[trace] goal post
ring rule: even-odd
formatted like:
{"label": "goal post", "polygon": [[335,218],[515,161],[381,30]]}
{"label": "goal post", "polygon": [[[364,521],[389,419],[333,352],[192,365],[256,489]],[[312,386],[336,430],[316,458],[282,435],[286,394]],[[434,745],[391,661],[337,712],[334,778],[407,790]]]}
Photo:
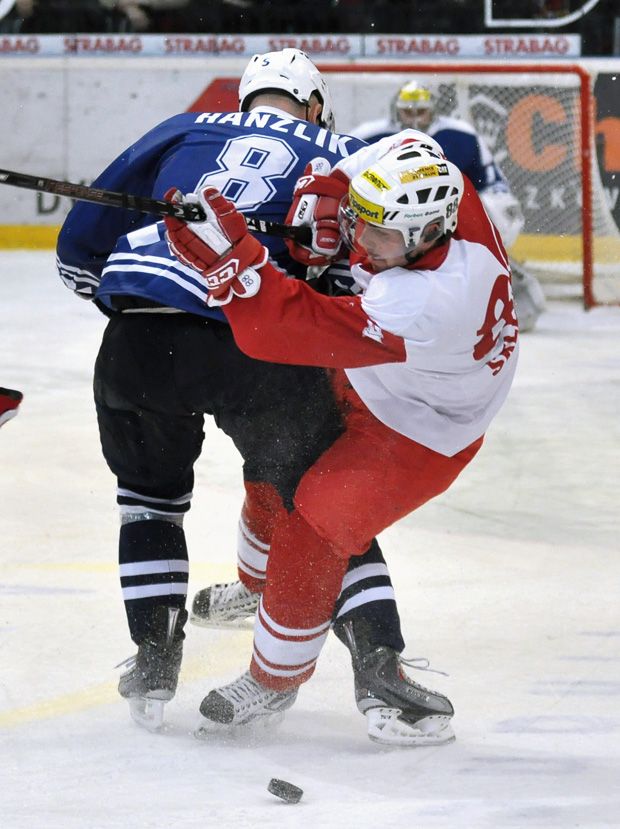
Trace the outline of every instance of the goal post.
{"label": "goal post", "polygon": [[319,67],[327,76],[339,119],[338,130],[346,133],[365,120],[386,116],[398,88],[413,77],[429,84],[435,93],[437,112],[467,120],[486,141],[521,204],[525,218],[524,230],[510,253],[540,277],[549,296],[581,296],[585,306],[620,303],[620,234],[609,209],[600,177],[594,137],[594,109],[590,74],[580,65],[552,63],[456,63],[451,60],[443,63],[359,62],[347,64],[327,63]]}

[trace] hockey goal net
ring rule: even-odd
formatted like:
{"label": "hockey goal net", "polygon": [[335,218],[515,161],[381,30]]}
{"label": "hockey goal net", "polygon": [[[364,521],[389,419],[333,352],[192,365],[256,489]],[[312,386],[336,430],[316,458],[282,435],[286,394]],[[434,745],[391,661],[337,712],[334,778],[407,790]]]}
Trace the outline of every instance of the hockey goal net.
{"label": "hockey goal net", "polygon": [[577,65],[481,64],[382,64],[324,65],[339,118],[338,131],[346,132],[365,121],[388,115],[391,102],[402,84],[413,78],[429,84],[435,93],[437,113],[465,119],[482,135],[520,202],[526,222],[522,233],[510,252],[512,256],[534,272],[544,284],[548,296],[582,296],[585,306],[620,303],[620,232],[609,209],[599,173],[594,141],[592,92],[589,74]]}

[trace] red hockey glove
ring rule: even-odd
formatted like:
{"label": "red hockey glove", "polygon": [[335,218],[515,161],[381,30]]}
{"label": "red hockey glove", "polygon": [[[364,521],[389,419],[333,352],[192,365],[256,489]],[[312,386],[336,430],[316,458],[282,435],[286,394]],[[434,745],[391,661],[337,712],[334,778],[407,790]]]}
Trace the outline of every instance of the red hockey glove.
{"label": "red hockey glove", "polygon": [[1,426],[13,417],[17,415],[18,408],[23,398],[22,393],[16,390],[0,387],[0,426]]}
{"label": "red hockey glove", "polygon": [[312,242],[309,248],[290,240],[285,241],[291,255],[296,261],[308,266],[326,265],[343,254],[344,247],[341,238],[338,222],[338,212],[341,201],[348,191],[349,179],[343,172],[336,171],[328,175],[330,168],[329,162],[322,158],[316,158],[305,167],[304,174],[298,181],[294,191],[294,198],[286,218],[286,223],[295,226],[310,226],[312,230]]}
{"label": "red hockey glove", "polygon": [[[268,259],[268,250],[248,232],[244,216],[213,187],[207,187],[199,193],[187,194],[184,199],[201,204],[207,217],[204,222],[185,222],[173,217],[165,217],[166,237],[170,250],[180,261],[203,275],[209,290],[210,299],[209,304],[219,305],[228,303],[234,295],[242,297],[254,296],[260,286],[260,278],[254,269],[262,267]],[[182,194],[174,187],[164,194],[167,201],[178,201],[183,199]]]}

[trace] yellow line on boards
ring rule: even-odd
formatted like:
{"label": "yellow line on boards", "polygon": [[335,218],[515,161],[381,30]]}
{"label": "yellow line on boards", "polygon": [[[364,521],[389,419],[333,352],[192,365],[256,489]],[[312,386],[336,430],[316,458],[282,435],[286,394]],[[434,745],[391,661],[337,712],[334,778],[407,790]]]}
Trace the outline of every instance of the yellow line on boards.
{"label": "yellow line on boards", "polygon": [[60,226],[44,225],[31,226],[13,225],[0,225],[0,248],[7,249],[51,249],[55,248]]}
{"label": "yellow line on boards", "polygon": [[[580,235],[563,236],[536,234],[522,234],[509,252],[519,261],[527,260],[557,262],[579,262],[582,255],[582,240]],[[0,225],[0,249],[55,249],[60,225]],[[594,237],[594,258],[603,262],[617,262],[620,249],[620,240],[614,237]]]}

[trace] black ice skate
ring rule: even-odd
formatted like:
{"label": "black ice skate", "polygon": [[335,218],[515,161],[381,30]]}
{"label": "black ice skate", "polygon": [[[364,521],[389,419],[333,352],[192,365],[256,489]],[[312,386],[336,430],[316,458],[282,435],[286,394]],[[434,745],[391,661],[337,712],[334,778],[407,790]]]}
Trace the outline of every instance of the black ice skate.
{"label": "black ice skate", "polygon": [[231,583],[215,584],[199,591],[194,597],[190,621],[197,626],[223,628],[228,627],[249,628],[253,626],[253,617],[256,611],[260,597],[260,593],[252,593],[240,580]]}
{"label": "black ice skate", "polygon": [[358,708],[367,717],[369,738],[374,741],[385,744],[418,746],[443,744],[454,740],[455,736],[450,723],[454,710],[448,698],[442,694],[428,689],[412,680],[403,670],[403,664],[411,664],[401,658],[397,652],[387,647],[379,647],[369,654],[354,662],[355,695]]}
{"label": "black ice skate", "polygon": [[[453,707],[447,696],[428,689],[412,680],[403,670],[403,664],[428,671],[428,660],[404,660],[395,648],[377,644],[377,636],[365,619],[352,617],[344,621],[338,620],[336,627],[338,636],[347,646],[351,654],[357,707],[367,717],[368,735],[371,740],[382,744],[412,746],[438,745],[455,740],[450,721],[454,713]],[[424,663],[416,666],[416,662]]]}
{"label": "black ice skate", "polygon": [[121,696],[128,699],[132,718],[142,726],[152,731],[159,731],[163,725],[164,704],[173,698],[176,691],[182,658],[183,640],[183,626],[187,618],[187,612],[177,608],[160,606],[155,609],[155,617],[151,634],[139,644],[137,654],[120,664],[128,669],[120,676],[118,690]]}
{"label": "black ice skate", "polygon": [[240,727],[258,724],[268,726],[276,725],[283,719],[285,711],[293,705],[297,696],[298,688],[282,692],[272,690],[261,684],[247,671],[240,677],[227,685],[212,690],[203,700],[199,708],[204,720],[195,733],[197,737],[204,738],[214,733],[223,732],[234,732]]}

